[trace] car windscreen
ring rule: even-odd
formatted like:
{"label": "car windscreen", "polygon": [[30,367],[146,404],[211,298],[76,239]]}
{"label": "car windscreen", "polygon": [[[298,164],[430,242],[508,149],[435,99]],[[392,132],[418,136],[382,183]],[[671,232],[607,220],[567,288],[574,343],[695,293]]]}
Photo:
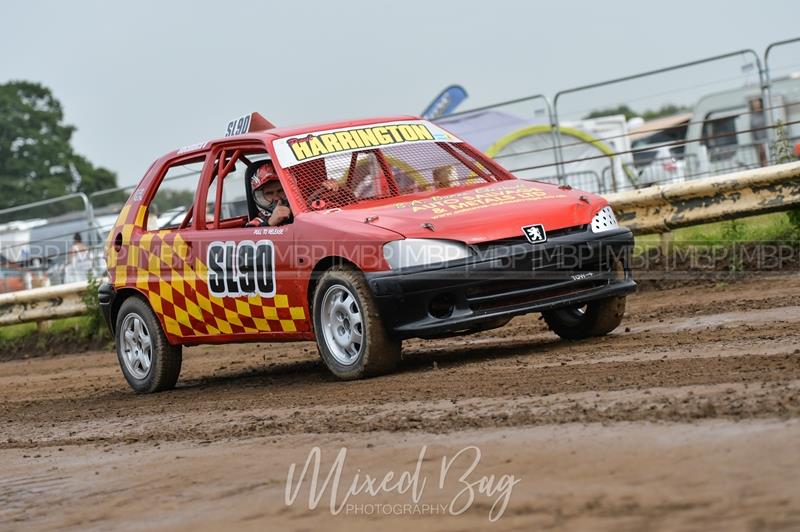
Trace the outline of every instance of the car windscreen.
{"label": "car windscreen", "polygon": [[504,179],[506,176],[494,176],[486,166],[463,150],[461,143],[437,142],[404,144],[334,154],[292,166],[289,171],[308,208],[314,210],[346,206],[368,201],[424,191],[450,188]]}

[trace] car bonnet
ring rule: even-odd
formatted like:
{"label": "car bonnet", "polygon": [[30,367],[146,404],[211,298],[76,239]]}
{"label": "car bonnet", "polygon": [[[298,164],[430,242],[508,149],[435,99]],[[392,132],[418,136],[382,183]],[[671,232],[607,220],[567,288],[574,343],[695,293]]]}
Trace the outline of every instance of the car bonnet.
{"label": "car bonnet", "polygon": [[540,223],[547,231],[589,224],[594,213],[608,203],[598,196],[545,183],[511,180],[489,184],[454,188],[407,195],[377,202],[362,203],[341,210],[335,209],[324,213],[336,218],[367,223],[396,232],[408,238],[429,238],[457,240],[472,244],[522,235],[522,227]]}

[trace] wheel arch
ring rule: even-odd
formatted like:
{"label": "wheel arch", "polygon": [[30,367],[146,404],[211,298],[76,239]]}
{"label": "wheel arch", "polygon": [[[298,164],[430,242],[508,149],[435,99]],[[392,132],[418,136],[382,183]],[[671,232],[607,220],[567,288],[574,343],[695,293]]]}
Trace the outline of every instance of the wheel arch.
{"label": "wheel arch", "polygon": [[314,328],[313,319],[313,302],[314,292],[318,283],[324,272],[336,266],[346,265],[351,267],[356,270],[361,271],[361,269],[352,261],[344,257],[335,255],[330,255],[319,260],[309,274],[309,280],[307,290],[307,299],[312,332]]}
{"label": "wheel arch", "polygon": [[[147,296],[141,291],[135,288],[125,287],[117,290],[110,312],[110,325],[112,336],[116,336],[116,324],[120,308],[124,302],[131,297],[140,296],[152,310],[152,307]],[[163,329],[163,322],[161,316],[157,313],[155,313]]]}

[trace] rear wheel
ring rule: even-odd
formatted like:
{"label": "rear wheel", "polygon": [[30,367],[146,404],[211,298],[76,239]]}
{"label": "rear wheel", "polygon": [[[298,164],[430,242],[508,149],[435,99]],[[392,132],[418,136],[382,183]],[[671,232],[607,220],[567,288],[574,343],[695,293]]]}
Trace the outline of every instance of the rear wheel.
{"label": "rear wheel", "polygon": [[136,393],[151,393],[174,388],[180,373],[182,361],[182,346],[173,346],[169,344],[153,311],[141,297],[133,296],[123,302],[118,313],[116,324],[116,345],[119,364],[128,383]]}
{"label": "rear wheel", "polygon": [[325,271],[315,289],[313,300],[313,318],[317,342],[322,359],[331,372],[339,378],[348,380],[384,374],[394,370],[400,358],[401,340],[392,337],[385,329],[363,275],[353,268],[338,266]]}
{"label": "rear wheel", "polygon": [[623,296],[619,296],[590,302],[580,307],[573,307],[544,312],[543,316],[550,329],[562,338],[574,340],[597,336],[602,336],[612,331],[620,324],[624,314],[627,299]]}

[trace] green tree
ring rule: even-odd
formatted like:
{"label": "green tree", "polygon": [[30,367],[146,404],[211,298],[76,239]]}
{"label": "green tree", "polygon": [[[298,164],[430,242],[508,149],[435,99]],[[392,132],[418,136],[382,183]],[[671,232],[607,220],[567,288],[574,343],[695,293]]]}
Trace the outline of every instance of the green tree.
{"label": "green tree", "polygon": [[670,116],[691,111],[690,107],[671,104],[667,104],[656,110],[646,110],[641,115],[644,120],[651,120],[662,117]]}
{"label": "green tree", "polygon": [[164,188],[158,192],[150,205],[154,206],[157,212],[162,214],[167,211],[177,207],[185,207],[193,204],[194,198],[194,190],[176,190]]}
{"label": "green tree", "polygon": [[672,104],[666,104],[657,110],[646,110],[640,113],[632,109],[627,104],[620,104],[619,106],[609,108],[594,110],[583,118],[588,119],[621,114],[625,116],[626,120],[639,116],[646,120],[651,120],[662,117],[674,115],[679,113],[688,112],[691,110],[689,107]]}
{"label": "green tree", "polygon": [[616,107],[594,110],[583,118],[585,119],[589,119],[621,114],[625,116],[626,120],[628,120],[639,115],[626,104],[622,104]]}
{"label": "green tree", "polygon": [[80,179],[76,187],[76,191],[88,193],[117,187],[117,179],[115,173],[103,167],[95,167],[84,157],[77,154],[73,154],[73,163]]}
{"label": "green tree", "polygon": [[59,196],[76,191],[88,192],[116,186],[116,175],[107,169],[95,167],[84,157],[75,153],[71,145],[71,139],[76,127],[64,123],[63,107],[49,89],[41,84],[27,81],[13,81],[0,85],[0,208],[8,207]]}

